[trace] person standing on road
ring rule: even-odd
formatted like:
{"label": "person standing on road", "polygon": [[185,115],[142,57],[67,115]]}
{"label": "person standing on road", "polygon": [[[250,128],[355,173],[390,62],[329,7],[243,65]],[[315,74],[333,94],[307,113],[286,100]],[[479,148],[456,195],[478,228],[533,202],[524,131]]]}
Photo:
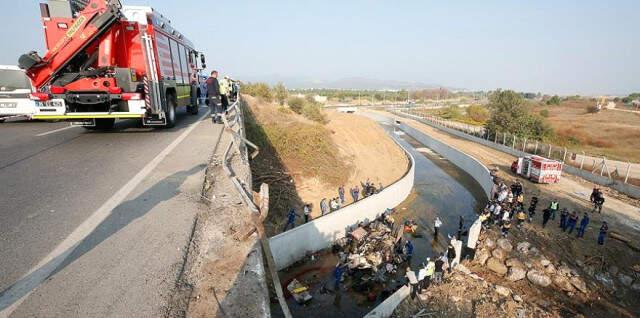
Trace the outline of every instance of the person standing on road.
{"label": "person standing on road", "polygon": [[593,212],[598,211],[598,213],[601,213],[603,205],[605,201],[605,200],[604,196],[602,192],[599,192],[595,199],[594,204],[594,208]]}
{"label": "person standing on road", "polygon": [[595,199],[598,195],[599,193],[599,189],[596,187],[594,187],[590,196],[590,201],[591,203],[595,203]]}
{"label": "person standing on road", "polygon": [[600,230],[598,237],[598,244],[600,245],[604,245],[604,241],[608,231],[608,225],[606,221],[603,221]]}
{"label": "person standing on road", "polygon": [[574,210],[569,217],[567,224],[568,234],[571,234],[572,232],[575,228],[577,224],[578,216],[576,212]]}
{"label": "person standing on road", "polygon": [[338,188],[339,200],[340,198],[340,203],[343,204],[345,203],[345,192],[344,185],[342,185]]}
{"label": "person standing on road", "polygon": [[225,76],[220,82],[220,88],[221,102],[223,110],[223,111],[227,111],[229,104],[230,84],[231,84],[228,76]]}
{"label": "person standing on road", "polygon": [[566,231],[567,225],[567,220],[569,216],[569,214],[567,208],[563,208],[561,213],[560,216],[560,227],[564,233],[565,229]]}
{"label": "person standing on road", "polygon": [[549,207],[549,208],[551,211],[551,219],[554,220],[555,220],[557,210],[559,209],[559,202],[555,199],[553,199],[550,204]]}
{"label": "person standing on road", "polygon": [[356,185],[353,189],[352,198],[353,196],[353,201],[356,202],[359,200],[360,190],[358,186]]}
{"label": "person standing on road", "polygon": [[580,223],[580,225],[577,232],[577,238],[582,238],[586,229],[587,225],[588,225],[590,220],[588,214],[586,213],[584,213],[584,215]]}
{"label": "person standing on road", "polygon": [[439,235],[439,230],[442,224],[442,221],[438,218],[440,217],[436,217],[435,221],[434,222],[434,237],[437,241],[438,233]]}
{"label": "person standing on road", "polygon": [[211,109],[211,116],[213,123],[221,123],[222,104],[221,100],[220,87],[217,77],[219,73],[215,70],[211,72],[211,76],[206,80],[207,92],[207,97],[209,101],[209,105]]}
{"label": "person standing on road", "polygon": [[552,210],[549,208],[547,208],[543,210],[543,216],[542,227],[545,228],[552,214]]}

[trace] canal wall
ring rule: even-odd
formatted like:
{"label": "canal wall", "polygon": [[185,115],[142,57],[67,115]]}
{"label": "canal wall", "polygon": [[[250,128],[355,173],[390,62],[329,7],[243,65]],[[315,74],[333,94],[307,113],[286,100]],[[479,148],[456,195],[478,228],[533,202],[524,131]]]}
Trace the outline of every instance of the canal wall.
{"label": "canal wall", "polygon": [[338,239],[345,237],[349,228],[362,221],[372,221],[389,208],[394,208],[406,199],[413,188],[414,183],[415,167],[414,157],[394,139],[399,146],[403,149],[409,161],[407,172],[398,180],[375,195],[365,198],[331,213],[317,218],[312,221],[270,238],[269,243],[277,271],[281,270],[291,265],[309,253],[313,253],[329,247]]}

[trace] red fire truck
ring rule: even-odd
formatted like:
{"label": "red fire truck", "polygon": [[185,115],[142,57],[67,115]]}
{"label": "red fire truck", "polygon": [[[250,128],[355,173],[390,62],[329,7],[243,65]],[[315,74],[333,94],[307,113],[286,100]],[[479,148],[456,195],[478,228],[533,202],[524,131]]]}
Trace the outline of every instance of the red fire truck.
{"label": "red fire truck", "polygon": [[40,119],[68,120],[75,124],[98,129],[112,128],[116,119],[131,118],[140,119],[145,126],[173,127],[176,122],[176,108],[184,105],[191,114],[197,114],[200,80],[199,72],[206,67],[204,55],[196,51],[191,41],[171,26],[170,20],[150,7],[138,6],[122,6],[119,0],[50,0],[40,6],[48,52],[42,58],[34,51],[20,57],[19,64],[32,80],[37,91],[30,96],[36,101],[37,109],[32,118]]}
{"label": "red fire truck", "polygon": [[537,183],[557,183],[560,179],[562,171],[562,162],[545,158],[537,155],[530,155],[532,156],[521,157],[512,163],[511,170],[515,173],[523,176]]}

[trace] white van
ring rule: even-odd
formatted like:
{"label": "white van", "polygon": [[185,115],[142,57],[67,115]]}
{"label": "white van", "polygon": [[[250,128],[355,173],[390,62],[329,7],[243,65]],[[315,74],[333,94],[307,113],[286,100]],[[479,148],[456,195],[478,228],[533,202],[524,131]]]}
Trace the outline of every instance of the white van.
{"label": "white van", "polygon": [[30,79],[26,76],[25,72],[16,66],[0,65],[0,123],[11,117],[25,117],[29,118],[36,112],[35,101],[30,99],[30,95],[34,90]]}

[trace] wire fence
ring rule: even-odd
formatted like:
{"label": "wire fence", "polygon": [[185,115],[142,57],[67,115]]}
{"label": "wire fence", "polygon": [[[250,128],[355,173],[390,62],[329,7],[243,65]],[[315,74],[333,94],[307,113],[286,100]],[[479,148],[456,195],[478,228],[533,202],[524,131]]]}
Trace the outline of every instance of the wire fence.
{"label": "wire fence", "polygon": [[618,181],[629,184],[640,186],[640,164],[627,161],[623,161],[611,160],[601,155],[597,155],[589,154],[580,149],[571,149],[543,142],[539,140],[524,138],[513,134],[496,131],[491,131],[482,126],[471,125],[445,119],[436,116],[425,114],[420,108],[410,107],[394,106],[388,109],[390,110],[414,116],[438,125],[453,129],[517,150],[530,154],[537,155],[556,160],[588,172],[608,178],[614,181]]}

